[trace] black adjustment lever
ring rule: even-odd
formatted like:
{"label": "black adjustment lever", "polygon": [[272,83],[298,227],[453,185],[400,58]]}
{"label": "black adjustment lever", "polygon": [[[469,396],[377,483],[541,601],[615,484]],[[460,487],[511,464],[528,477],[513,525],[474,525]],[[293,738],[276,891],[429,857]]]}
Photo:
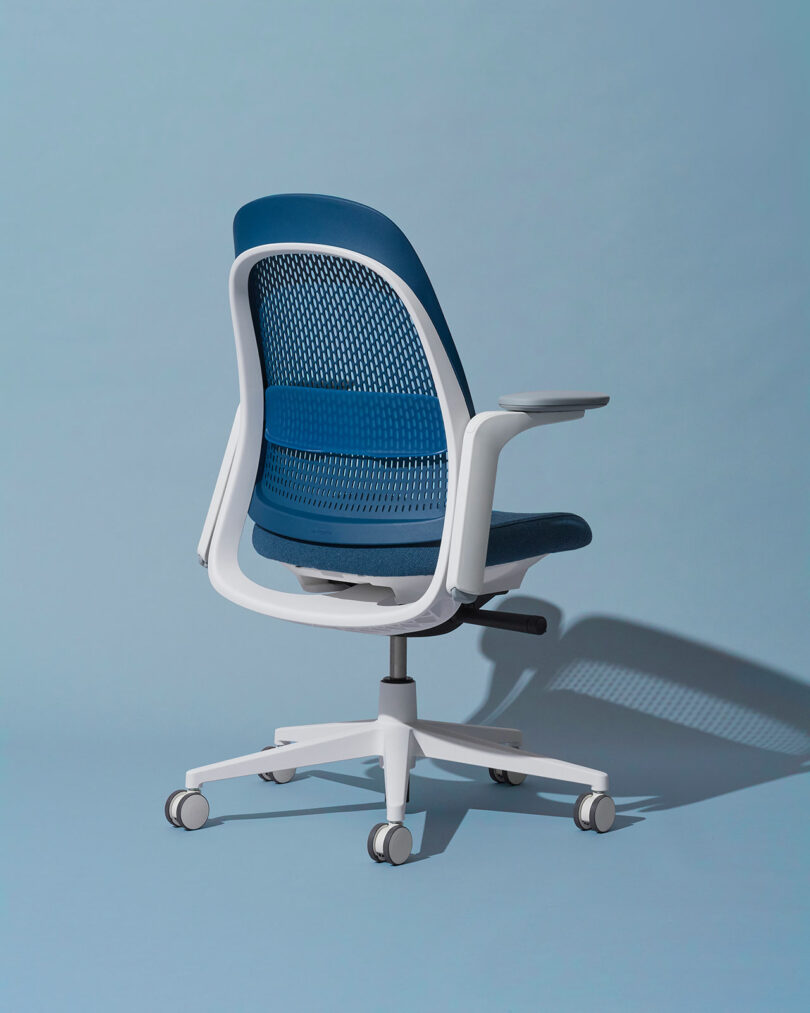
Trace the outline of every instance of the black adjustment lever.
{"label": "black adjustment lever", "polygon": [[538,615],[531,615],[500,611],[488,611],[462,604],[455,616],[462,622],[481,626],[534,635],[543,635],[547,629],[547,622],[545,617]]}

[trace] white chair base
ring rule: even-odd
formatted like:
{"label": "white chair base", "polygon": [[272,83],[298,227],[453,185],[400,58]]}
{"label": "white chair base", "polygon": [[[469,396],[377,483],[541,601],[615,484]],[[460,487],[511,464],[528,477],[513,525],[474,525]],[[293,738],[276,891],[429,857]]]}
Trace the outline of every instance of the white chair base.
{"label": "white chair base", "polygon": [[604,772],[522,750],[520,730],[422,720],[417,717],[415,681],[407,678],[398,680],[385,679],[380,683],[379,717],[371,720],[284,727],[276,729],[275,747],[187,771],[185,789],[170,795],[166,808],[167,819],[176,826],[195,829],[204,824],[209,810],[198,790],[207,782],[255,774],[282,783],[291,780],[297,768],[323,765],[352,759],[379,757],[384,773],[387,824],[375,826],[369,840],[369,852],[375,860],[400,864],[410,855],[410,835],[396,835],[384,849],[385,836],[404,821],[410,773],[417,759],[425,758],[488,767],[496,780],[518,785],[526,775],[587,785],[591,789],[578,799],[573,819],[581,829],[608,830],[616,810],[608,793],[608,777]]}

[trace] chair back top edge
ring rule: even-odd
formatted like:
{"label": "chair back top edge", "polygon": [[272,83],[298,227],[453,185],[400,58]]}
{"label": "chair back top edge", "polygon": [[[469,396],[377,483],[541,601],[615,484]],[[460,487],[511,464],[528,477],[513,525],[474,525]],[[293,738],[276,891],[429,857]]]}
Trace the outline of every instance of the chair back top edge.
{"label": "chair back top edge", "polygon": [[399,227],[385,215],[361,203],[338,197],[314,194],[278,194],[257,199],[241,207],[235,216],[233,226],[235,257],[256,246],[288,242],[335,246],[361,254],[379,262],[399,276],[416,295],[434,325],[455,373],[470,414],[475,414],[472,398],[459,355],[432,285],[415,250]]}

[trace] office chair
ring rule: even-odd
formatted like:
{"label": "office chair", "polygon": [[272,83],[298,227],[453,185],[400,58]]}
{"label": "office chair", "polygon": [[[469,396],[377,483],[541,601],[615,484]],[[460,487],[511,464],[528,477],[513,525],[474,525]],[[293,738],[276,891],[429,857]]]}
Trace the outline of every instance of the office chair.
{"label": "office chair", "polygon": [[[492,510],[497,463],[502,446],[525,429],[579,419],[609,401],[605,395],[575,392],[532,392],[500,398],[500,410],[476,414],[459,357],[433,289],[417,254],[397,226],[382,214],[357,203],[332,197],[300,194],[265,197],[241,207],[234,220],[235,258],[230,274],[230,300],[241,397],[197,551],[216,591],[244,608],[292,622],[390,637],[390,673],[381,681],[377,719],[277,728],[273,745],[244,756],[188,770],[184,787],[168,795],[164,815],[173,826],[195,831],[207,822],[210,806],[200,790],[206,782],[253,774],[278,785],[292,781],[297,768],[376,756],[383,768],[387,819],[372,828],[366,846],[373,861],[401,865],[411,855],[412,837],[404,823],[411,768],[420,757],[483,766],[500,785],[517,786],[529,775],[587,786],[574,805],[574,822],[581,830],[609,831],[616,815],[606,773],[522,750],[520,730],[430,721],[417,717],[416,687],[406,670],[407,637],[445,634],[465,622],[537,635],[545,631],[544,617],[489,612],[482,607],[494,596],[519,587],[528,569],[546,555],[588,545],[592,531],[581,517],[566,513],[508,513]],[[287,567],[299,581],[300,594],[269,589],[246,576],[239,563],[240,537],[250,516],[254,551]]]}

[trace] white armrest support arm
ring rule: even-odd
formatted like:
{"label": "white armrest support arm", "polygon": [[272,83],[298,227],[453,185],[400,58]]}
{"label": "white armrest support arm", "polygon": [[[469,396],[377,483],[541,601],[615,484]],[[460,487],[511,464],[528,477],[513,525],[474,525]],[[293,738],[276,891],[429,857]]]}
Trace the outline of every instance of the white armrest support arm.
{"label": "white armrest support arm", "polygon": [[200,564],[207,567],[209,551],[213,534],[219,514],[227,483],[231,470],[238,440],[240,421],[240,407],[237,406],[231,430],[211,501],[207,513],[197,549],[197,553]]}
{"label": "white armrest support arm", "polygon": [[[446,589],[459,603],[472,602],[482,591],[498,461],[501,450],[509,440],[525,430],[539,426],[580,419],[588,408],[599,407],[608,401],[597,395],[578,395],[568,391],[556,398],[551,392],[535,392],[531,395],[516,395],[501,399],[501,404],[509,403],[513,398],[521,403],[521,409],[484,412],[472,417],[465,430],[459,467],[458,488],[453,520]],[[558,407],[562,402],[564,409]]]}

